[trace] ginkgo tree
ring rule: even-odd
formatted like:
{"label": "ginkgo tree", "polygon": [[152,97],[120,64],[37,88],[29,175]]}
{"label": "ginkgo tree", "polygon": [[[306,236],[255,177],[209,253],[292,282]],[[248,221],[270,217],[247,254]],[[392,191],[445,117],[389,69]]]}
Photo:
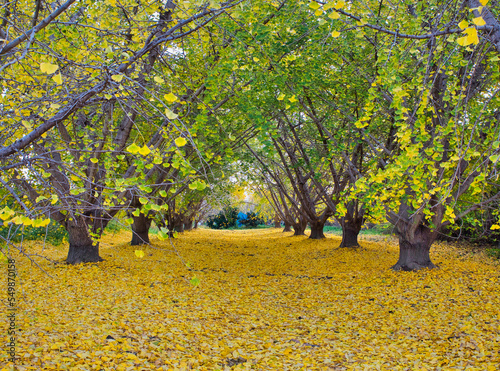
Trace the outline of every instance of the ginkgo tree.
{"label": "ginkgo tree", "polygon": [[[178,138],[185,132],[175,110],[175,97],[194,98],[203,89],[191,90],[186,85],[183,90],[157,96],[152,86],[162,85],[166,79],[153,73],[157,60],[168,66],[170,47],[177,45],[176,40],[186,39],[236,3],[231,0],[221,5],[201,2],[185,2],[177,7],[171,0],[159,9],[152,4],[142,6],[122,5],[114,1],[84,3],[81,8],[73,9],[70,1],[51,12],[50,8],[32,10],[45,18],[30,29],[26,23],[26,30],[19,35],[9,34],[2,52],[5,62],[2,66],[3,80],[2,112],[5,119],[0,154],[4,186],[21,207],[18,211],[5,207],[1,215],[5,223],[44,225],[52,218],[68,230],[70,248],[67,259],[69,263],[99,261],[98,240],[110,218],[124,208],[130,207],[136,195],[150,193],[147,179],[161,167],[171,167],[163,161],[176,161],[166,150],[184,146],[191,137]],[[16,20],[19,14],[12,12],[9,17]],[[149,119],[157,121],[154,126],[147,125]],[[180,98],[177,107],[183,107]]]}
{"label": "ginkgo tree", "polygon": [[[370,216],[378,220],[386,217],[394,226],[399,237],[400,257],[393,269],[414,270],[434,267],[429,255],[430,247],[443,228],[471,212],[497,200],[500,196],[498,180],[498,160],[500,131],[498,117],[498,67],[497,22],[491,10],[484,6],[488,1],[468,1],[469,8],[460,7],[461,2],[454,2],[452,7],[439,2],[403,9],[396,8],[389,4],[373,3],[372,7],[380,12],[366,11],[363,17],[353,15],[355,11],[338,10],[349,24],[371,45],[375,39],[383,42],[378,52],[377,77],[372,81],[367,81],[366,88],[370,96],[355,126],[364,132],[378,130],[378,135],[366,135],[365,139],[373,159],[371,168],[364,177],[356,182],[356,194],[353,199],[362,199],[370,209]],[[378,25],[390,15],[399,22],[400,28],[396,31]],[[426,26],[422,28],[422,20],[426,20]],[[486,183],[489,193],[484,192]]]}

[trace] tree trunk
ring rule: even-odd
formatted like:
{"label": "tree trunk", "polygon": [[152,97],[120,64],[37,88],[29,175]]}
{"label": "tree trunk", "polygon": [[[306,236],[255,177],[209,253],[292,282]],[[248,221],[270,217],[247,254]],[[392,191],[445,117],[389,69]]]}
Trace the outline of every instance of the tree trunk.
{"label": "tree trunk", "polygon": [[283,232],[289,232],[293,229],[291,229],[291,224],[286,221],[284,223],[284,227]]}
{"label": "tree trunk", "polygon": [[184,224],[184,230],[188,231],[193,229],[193,221],[192,219],[188,219]]}
{"label": "tree trunk", "polygon": [[138,245],[149,244],[150,242],[148,233],[151,225],[151,219],[146,217],[142,212],[138,217],[133,217],[134,221],[132,225],[132,236],[131,245],[134,246]]}
{"label": "tree trunk", "polygon": [[69,264],[75,264],[91,262],[99,262],[104,260],[99,255],[99,243],[95,243],[90,236],[84,216],[76,216],[76,218],[66,222],[65,226],[68,233],[69,247],[68,255],[66,261]]}
{"label": "tree trunk", "polygon": [[437,267],[431,261],[429,256],[430,248],[436,237],[437,233],[433,232],[427,227],[420,225],[417,228],[412,237],[408,235],[410,234],[405,231],[398,231],[399,239],[399,246],[400,250],[398,262],[391,268],[394,270],[414,271],[426,268],[432,269]]}
{"label": "tree trunk", "polygon": [[307,221],[302,219],[300,219],[296,224],[295,222],[292,226],[294,231],[294,236],[300,236],[305,235],[305,230],[307,226]]}
{"label": "tree trunk", "polygon": [[358,236],[361,229],[363,218],[359,218],[352,220],[353,219],[341,218],[342,234],[342,239],[340,247],[358,247],[359,245],[358,240]]}
{"label": "tree trunk", "polygon": [[321,239],[325,238],[325,236],[323,232],[324,224],[325,223],[316,222],[315,223],[311,223],[311,233],[309,237],[309,239]]}
{"label": "tree trunk", "polygon": [[359,246],[358,239],[359,230],[348,228],[343,227],[342,230],[342,240],[340,246],[341,247],[357,247]]}
{"label": "tree trunk", "polygon": [[173,230],[180,233],[184,232],[184,221],[182,215],[178,214],[177,213],[174,217],[173,224]]}
{"label": "tree trunk", "polygon": [[279,217],[278,214],[275,214],[274,219],[274,228],[281,228],[281,222]]}
{"label": "tree trunk", "polygon": [[364,209],[356,202],[351,202],[347,204],[347,211],[344,217],[337,219],[342,228],[342,241],[340,247],[359,247],[358,236],[364,221]]}

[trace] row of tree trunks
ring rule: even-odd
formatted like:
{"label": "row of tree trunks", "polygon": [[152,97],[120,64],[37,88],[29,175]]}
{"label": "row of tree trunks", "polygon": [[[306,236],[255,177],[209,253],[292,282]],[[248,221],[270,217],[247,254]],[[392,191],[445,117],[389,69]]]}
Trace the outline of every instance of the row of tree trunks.
{"label": "row of tree trunks", "polygon": [[[359,247],[358,236],[361,229],[362,223],[362,217],[360,220],[359,218],[353,221],[349,220],[343,218],[342,227],[342,241],[340,247]],[[291,225],[285,221],[285,227],[283,232],[289,232],[293,229],[290,228],[293,226],[294,234],[296,236],[300,236],[305,235],[305,230],[307,226],[307,222],[304,220],[296,222]],[[320,222],[311,225],[311,233],[309,238],[314,239],[320,239],[325,238],[324,231],[324,223],[318,223]]]}

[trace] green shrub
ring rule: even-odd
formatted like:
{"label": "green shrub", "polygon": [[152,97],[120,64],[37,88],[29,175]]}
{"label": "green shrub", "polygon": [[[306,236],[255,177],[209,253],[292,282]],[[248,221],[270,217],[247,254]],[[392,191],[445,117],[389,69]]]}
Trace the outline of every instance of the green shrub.
{"label": "green shrub", "polygon": [[233,228],[237,226],[238,213],[238,209],[235,207],[227,207],[218,214],[214,216],[209,217],[207,221],[207,226],[212,229],[226,229]]}
{"label": "green shrub", "polygon": [[67,231],[59,224],[53,221],[46,227],[18,226],[17,225],[0,227],[0,236],[17,244],[23,240],[36,240],[45,241],[53,245],[59,245],[67,239]]}
{"label": "green shrub", "polygon": [[493,258],[500,259],[500,248],[489,248],[491,249],[486,249],[486,254],[491,257]]}
{"label": "green shrub", "polygon": [[257,214],[253,212],[247,212],[246,217],[246,218],[241,220],[240,223],[246,227],[249,228],[255,228],[259,226],[260,224],[264,224],[264,220]]}

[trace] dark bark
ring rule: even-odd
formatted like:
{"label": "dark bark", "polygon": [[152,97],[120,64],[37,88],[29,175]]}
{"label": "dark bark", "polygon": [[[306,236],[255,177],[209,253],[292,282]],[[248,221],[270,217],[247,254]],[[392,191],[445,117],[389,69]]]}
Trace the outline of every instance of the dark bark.
{"label": "dark bark", "polygon": [[316,223],[311,223],[311,233],[309,237],[309,239],[321,239],[326,238],[323,232],[324,224],[325,223],[318,222],[314,222]]}
{"label": "dark bark", "polygon": [[278,215],[276,214],[275,213],[274,220],[274,228],[281,228],[281,221]]}
{"label": "dark bark", "polygon": [[340,247],[359,247],[358,236],[364,221],[364,209],[359,206],[357,202],[350,202],[347,206],[347,211],[344,217],[336,220],[341,224],[342,230],[342,239]]}
{"label": "dark bark", "polygon": [[342,240],[340,246],[341,247],[358,247],[359,245],[358,241],[359,229],[357,230],[343,227],[342,232]]}
{"label": "dark bark", "polygon": [[297,222],[292,224],[292,225],[294,232],[294,236],[300,236],[305,235],[305,230],[307,226],[307,221],[302,219],[301,219]]}
{"label": "dark bark", "polygon": [[405,230],[401,231],[398,231],[399,239],[399,246],[400,250],[398,262],[391,268],[394,270],[414,271],[426,268],[432,269],[437,267],[431,261],[429,256],[430,248],[436,237],[437,233],[431,231],[427,226],[419,225],[411,237]]}
{"label": "dark bark", "polygon": [[187,231],[192,230],[193,228],[193,220],[191,219],[187,219],[189,220],[185,221],[184,226],[184,230]]}
{"label": "dark bark", "polygon": [[292,230],[291,225],[291,224],[286,221],[284,223],[284,227],[283,232],[290,232]]}
{"label": "dark bark", "polygon": [[90,236],[84,216],[76,216],[75,218],[65,223],[65,227],[68,233],[69,247],[68,255],[66,261],[69,264],[75,264],[91,262],[99,262],[103,260],[99,255],[99,243],[95,243]]}
{"label": "dark bark", "polygon": [[184,232],[184,221],[182,215],[176,214],[174,216],[171,228],[169,228],[170,230],[181,233]]}
{"label": "dark bark", "polygon": [[148,233],[151,225],[151,219],[141,213],[138,217],[133,217],[134,221],[132,225],[132,238],[131,245],[134,246],[138,245],[149,244],[150,242]]}

